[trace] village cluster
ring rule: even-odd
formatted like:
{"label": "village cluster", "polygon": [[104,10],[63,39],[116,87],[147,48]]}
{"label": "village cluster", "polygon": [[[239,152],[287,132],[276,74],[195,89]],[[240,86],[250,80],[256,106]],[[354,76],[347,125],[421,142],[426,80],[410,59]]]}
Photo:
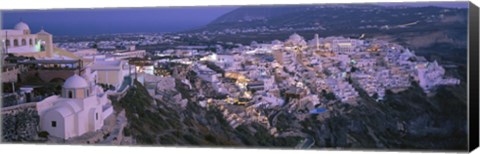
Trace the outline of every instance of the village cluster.
{"label": "village cluster", "polygon": [[[2,107],[2,114],[12,114],[18,108],[34,107],[40,117],[40,130],[47,131],[50,135],[63,139],[71,139],[103,129],[108,118],[115,115],[109,96],[122,96],[135,80],[143,84],[154,98],[168,102],[177,103],[184,107],[188,101],[180,95],[181,91],[175,90],[179,81],[190,88],[206,85],[202,91],[195,94],[203,99],[197,103],[204,107],[213,106],[220,108],[232,127],[236,127],[245,122],[258,122],[264,124],[269,128],[272,122],[259,110],[267,108],[281,108],[288,104],[308,109],[304,114],[315,114],[326,111],[321,109],[322,104],[337,103],[348,103],[354,105],[359,103],[361,90],[380,103],[384,99],[387,91],[400,92],[408,89],[414,81],[427,93],[431,93],[440,85],[456,85],[460,83],[458,79],[445,77],[445,69],[435,61],[431,62],[420,56],[415,55],[415,52],[396,44],[374,39],[356,39],[340,37],[328,37],[322,38],[317,35],[310,41],[295,33],[283,41],[275,40],[270,43],[261,43],[253,42],[249,45],[242,45],[233,49],[214,52],[206,50],[201,46],[183,46],[179,48],[149,53],[144,50],[137,50],[134,45],[124,46],[123,49],[104,52],[82,45],[64,43],[60,49],[53,42],[52,35],[43,30],[35,34],[31,34],[28,24],[21,22],[12,29],[1,30],[0,35],[7,36],[2,42],[3,54],[2,82],[6,85],[12,85],[3,90],[4,103]],[[44,91],[52,83],[61,83],[61,87],[54,88],[50,91]],[[185,70],[173,69],[172,64],[184,66]],[[188,78],[188,73],[195,74],[196,82]],[[276,130],[270,129],[274,135]],[[37,80],[44,82],[40,85]]]}

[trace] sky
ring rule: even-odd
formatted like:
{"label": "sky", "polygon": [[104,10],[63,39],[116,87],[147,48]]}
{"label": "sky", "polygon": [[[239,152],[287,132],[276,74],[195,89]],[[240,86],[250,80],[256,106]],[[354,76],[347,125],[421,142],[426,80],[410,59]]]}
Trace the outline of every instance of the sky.
{"label": "sky", "polygon": [[32,32],[36,33],[43,27],[46,31],[55,35],[83,35],[100,34],[123,33],[150,32],[174,32],[187,30],[205,25],[222,15],[233,10],[238,7],[226,6],[220,6],[218,7],[175,7],[153,8],[122,8],[90,9],[76,9],[54,10],[36,10],[6,11],[2,12],[2,29],[12,29],[18,22],[22,21],[28,24]]}
{"label": "sky", "polygon": [[453,1],[453,2],[416,2],[412,2],[404,3],[406,2],[397,3],[381,3],[378,5],[387,6],[399,6],[399,5],[403,6],[416,7],[433,6],[451,8],[468,8],[468,2],[464,2],[460,1],[458,2]]}
{"label": "sky", "polygon": [[[16,23],[22,21],[28,24],[32,32],[36,33],[43,27],[46,31],[55,35],[84,35],[101,34],[124,33],[155,32],[176,32],[188,30],[203,26],[224,14],[238,8],[238,6],[209,6],[205,7],[170,7],[148,8],[123,8],[69,9],[47,10],[24,10],[2,11],[2,29],[13,29]],[[378,4],[384,6],[396,6],[400,5],[413,7],[426,6],[455,7],[468,7],[468,3],[464,2],[456,2],[452,3],[444,2],[438,2],[436,3],[390,3]]]}

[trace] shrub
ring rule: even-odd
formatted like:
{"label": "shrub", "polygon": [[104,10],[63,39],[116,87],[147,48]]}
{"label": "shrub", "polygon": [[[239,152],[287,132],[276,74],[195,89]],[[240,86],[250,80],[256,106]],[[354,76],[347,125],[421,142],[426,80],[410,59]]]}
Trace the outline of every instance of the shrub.
{"label": "shrub", "polygon": [[131,134],[131,133],[128,127],[125,127],[123,131],[124,136],[130,136]]}
{"label": "shrub", "polygon": [[335,100],[335,95],[333,93],[329,92],[330,93],[325,93],[324,96],[327,100]]}
{"label": "shrub", "polygon": [[49,133],[46,131],[42,131],[38,133],[38,136],[44,138],[48,138]]}
{"label": "shrub", "polygon": [[206,140],[212,143],[216,143],[217,142],[215,137],[210,134],[209,134],[205,136],[205,140]]}
{"label": "shrub", "polygon": [[109,135],[110,137],[110,133],[106,133],[108,134],[104,134],[103,139],[106,139]]}

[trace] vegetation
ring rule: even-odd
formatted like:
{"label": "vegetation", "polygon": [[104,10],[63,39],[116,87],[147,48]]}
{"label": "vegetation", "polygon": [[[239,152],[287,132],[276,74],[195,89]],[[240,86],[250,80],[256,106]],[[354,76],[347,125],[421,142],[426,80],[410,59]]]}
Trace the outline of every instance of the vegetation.
{"label": "vegetation", "polygon": [[125,129],[124,127],[123,134],[123,135],[128,137],[129,136],[131,135],[130,130],[127,126]]}
{"label": "vegetation", "polygon": [[[215,107],[204,108],[193,102],[197,96],[182,95],[190,100],[185,109],[172,102],[165,102],[158,100],[155,101],[147,92],[145,88],[139,83],[135,82],[133,87],[129,89],[125,97],[118,102],[114,102],[114,107],[125,109],[127,118],[129,122],[123,133],[126,136],[133,136],[139,144],[184,145],[204,145],[227,146],[243,146],[248,145],[252,146],[283,147],[293,147],[299,142],[299,138],[293,137],[286,137],[276,138],[272,136],[264,126],[256,123],[241,125],[235,129],[232,128],[223,116],[220,110]],[[177,82],[177,89],[183,89],[184,93],[190,92],[181,82]]]}
{"label": "vegetation", "polygon": [[210,62],[206,62],[206,66],[214,71],[223,75],[225,72],[225,70],[224,70],[215,64],[216,63]]}
{"label": "vegetation", "polygon": [[324,97],[328,100],[335,100],[336,98],[334,93],[330,92],[326,93],[326,92],[321,94],[323,94],[323,98]]}
{"label": "vegetation", "polygon": [[352,73],[356,71],[358,69],[355,67],[351,67],[350,73],[351,71]]}
{"label": "vegetation", "polygon": [[44,138],[48,138],[49,133],[46,131],[42,131],[38,133],[38,136]]}
{"label": "vegetation", "polygon": [[100,83],[97,85],[100,85],[105,91],[110,90],[115,90],[115,87],[113,85]]}

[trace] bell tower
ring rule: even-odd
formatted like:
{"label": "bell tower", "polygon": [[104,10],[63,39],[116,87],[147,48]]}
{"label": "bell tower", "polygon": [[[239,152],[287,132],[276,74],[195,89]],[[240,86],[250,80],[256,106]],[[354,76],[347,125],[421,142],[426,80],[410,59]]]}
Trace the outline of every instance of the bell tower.
{"label": "bell tower", "polygon": [[42,26],[42,28],[41,31],[37,33],[37,36],[40,42],[39,42],[43,48],[46,53],[47,58],[48,57],[52,57],[53,55],[53,39],[52,35],[44,30]]}

